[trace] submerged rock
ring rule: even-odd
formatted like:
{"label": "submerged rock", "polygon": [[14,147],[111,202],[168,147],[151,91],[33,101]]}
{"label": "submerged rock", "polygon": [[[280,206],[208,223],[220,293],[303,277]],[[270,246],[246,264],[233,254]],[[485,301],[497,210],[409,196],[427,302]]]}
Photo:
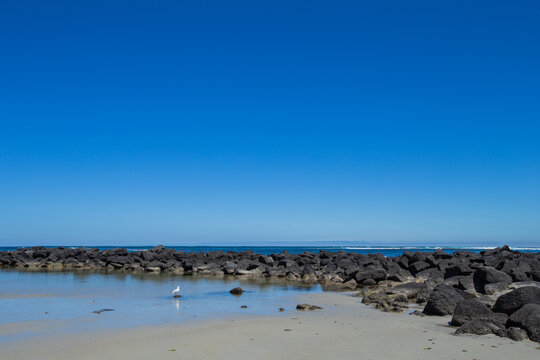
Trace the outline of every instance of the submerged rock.
{"label": "submerged rock", "polygon": [[229,291],[232,295],[242,295],[244,291],[241,287],[237,287],[232,289]]}
{"label": "submerged rock", "polygon": [[102,309],[93,311],[93,313],[100,314],[103,312],[115,311],[113,310],[115,309],[106,308]]}

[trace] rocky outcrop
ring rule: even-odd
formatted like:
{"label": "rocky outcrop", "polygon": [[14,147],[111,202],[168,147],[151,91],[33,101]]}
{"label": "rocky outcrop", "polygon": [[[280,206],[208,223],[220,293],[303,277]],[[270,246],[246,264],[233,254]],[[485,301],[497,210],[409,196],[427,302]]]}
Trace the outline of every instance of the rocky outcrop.
{"label": "rocky outcrop", "polygon": [[504,291],[511,282],[540,280],[540,255],[532,253],[521,253],[505,247],[485,251],[480,254],[468,251],[458,251],[452,254],[439,250],[431,252],[414,252],[406,251],[399,257],[386,257],[380,254],[368,254],[348,253],[344,251],[292,254],[285,251],[270,255],[257,254],[252,251],[234,252],[227,251],[199,252],[176,251],[162,246],[157,246],[149,250],[131,252],[124,248],[109,249],[101,251],[96,248],[54,248],[36,247],[0,252],[0,267],[5,267],[38,270],[82,270],[116,272],[143,272],[185,274],[216,276],[234,276],[278,278],[327,284],[342,285],[342,289],[353,289],[368,285],[375,285],[388,281],[405,283],[410,281],[428,284],[430,290],[441,282],[463,291],[493,294]]}

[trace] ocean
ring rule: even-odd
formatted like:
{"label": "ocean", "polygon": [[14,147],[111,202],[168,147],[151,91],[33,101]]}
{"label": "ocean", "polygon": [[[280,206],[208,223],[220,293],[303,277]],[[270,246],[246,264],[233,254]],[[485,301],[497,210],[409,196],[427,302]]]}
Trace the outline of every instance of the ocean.
{"label": "ocean", "polygon": [[[364,246],[346,245],[324,246],[264,246],[256,245],[250,246],[246,245],[238,246],[218,246],[214,245],[208,246],[204,245],[198,246],[188,245],[190,246],[170,246],[166,245],[166,247],[174,249],[178,251],[195,252],[228,251],[238,252],[251,250],[256,253],[266,255],[280,253],[285,250],[292,254],[296,253],[325,251],[336,252],[341,251],[358,253],[362,254],[379,253],[388,257],[399,256],[405,251],[423,251],[430,252],[439,249],[449,253],[457,251],[466,251],[479,252],[495,247],[453,246]],[[87,246],[92,248],[96,247],[102,250],[111,249],[119,247],[125,248],[130,252],[134,252],[151,249],[154,246]],[[512,250],[516,250],[524,252],[536,252],[540,251],[540,247],[511,247]],[[15,246],[0,246],[0,251],[9,251],[21,248]],[[83,246],[85,245],[77,245],[75,246],[64,246],[74,248]],[[44,246],[48,248],[53,246]]]}

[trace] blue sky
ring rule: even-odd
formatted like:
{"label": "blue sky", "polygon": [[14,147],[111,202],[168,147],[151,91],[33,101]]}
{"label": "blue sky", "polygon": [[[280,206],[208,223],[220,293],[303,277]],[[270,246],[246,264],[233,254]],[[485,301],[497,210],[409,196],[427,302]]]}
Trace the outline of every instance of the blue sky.
{"label": "blue sky", "polygon": [[94,1],[90,2],[7,0],[0,7],[0,245],[66,244],[115,245],[208,243],[350,241],[374,244],[490,244],[539,245],[540,239],[540,4],[536,1],[192,1]]}

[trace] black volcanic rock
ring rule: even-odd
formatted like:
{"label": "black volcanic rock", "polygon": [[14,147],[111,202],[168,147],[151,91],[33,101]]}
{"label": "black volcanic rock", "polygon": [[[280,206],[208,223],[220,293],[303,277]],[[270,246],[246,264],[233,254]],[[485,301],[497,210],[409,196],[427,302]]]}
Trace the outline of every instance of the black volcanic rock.
{"label": "black volcanic rock", "polygon": [[507,334],[506,329],[503,327],[495,324],[489,321],[481,320],[473,320],[464,324],[456,330],[455,334],[470,334],[481,335],[494,334],[500,336],[506,336]]}
{"label": "black volcanic rock", "polygon": [[527,286],[525,287],[521,287],[499,297],[495,303],[493,310],[496,312],[502,312],[510,315],[521,308],[523,305],[531,303],[534,304],[540,304],[540,288],[533,286]]}
{"label": "black volcanic rock", "polygon": [[518,310],[511,314],[506,325],[511,326],[522,327],[527,319],[531,316],[535,314],[540,314],[540,304],[534,304],[530,303],[524,305]]}
{"label": "black volcanic rock", "polygon": [[540,342],[540,314],[536,313],[527,318],[524,322],[522,326],[524,330],[526,330],[529,337],[532,341]]}
{"label": "black volcanic rock", "polygon": [[232,289],[229,291],[232,295],[241,295],[245,292],[241,287],[237,287]]}
{"label": "black volcanic rock", "polygon": [[472,320],[482,320],[492,322],[500,327],[504,327],[508,318],[506,314],[493,312],[483,303],[475,299],[463,300],[458,303],[453,313],[453,317],[451,323],[454,326],[460,326]]}
{"label": "black volcanic rock", "polygon": [[494,283],[505,283],[509,284],[512,283],[512,277],[506,273],[502,271],[497,270],[490,266],[481,266],[475,270],[474,276],[479,280],[485,284]]}
{"label": "black volcanic rock", "polygon": [[439,315],[437,316],[449,315],[453,313],[455,308],[459,302],[463,299],[462,295],[453,288],[447,285],[443,284],[438,284],[434,289],[429,296],[427,303],[423,311],[424,314],[429,315]]}

